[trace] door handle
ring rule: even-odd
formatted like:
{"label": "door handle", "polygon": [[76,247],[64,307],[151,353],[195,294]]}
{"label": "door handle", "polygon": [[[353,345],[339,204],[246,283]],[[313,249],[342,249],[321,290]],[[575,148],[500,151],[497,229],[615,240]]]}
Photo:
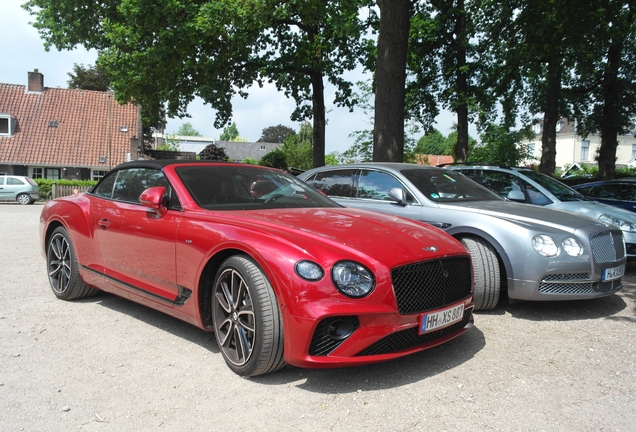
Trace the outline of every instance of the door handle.
{"label": "door handle", "polygon": [[110,225],[111,224],[109,220],[107,219],[103,219],[99,221],[98,220],[98,225],[103,228],[108,228]]}

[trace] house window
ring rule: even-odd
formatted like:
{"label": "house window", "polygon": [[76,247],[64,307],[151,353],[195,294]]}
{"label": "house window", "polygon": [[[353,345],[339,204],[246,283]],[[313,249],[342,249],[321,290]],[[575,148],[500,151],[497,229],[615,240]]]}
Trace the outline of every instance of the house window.
{"label": "house window", "polygon": [[531,143],[529,144],[528,145],[528,158],[530,159],[534,159],[535,157],[535,143]]}
{"label": "house window", "polygon": [[631,155],[632,159],[635,158],[636,158],[636,144],[632,144],[632,150]]}
{"label": "house window", "polygon": [[92,170],[92,180],[97,181],[98,181],[106,175],[107,171],[99,170]]}
{"label": "house window", "polygon": [[13,123],[12,119],[10,115],[2,114],[0,114],[0,136],[12,136],[13,132]]}
{"label": "house window", "polygon": [[39,167],[34,167],[36,168],[32,168],[31,177],[31,178],[36,179],[43,179],[44,177],[43,168]]}
{"label": "house window", "polygon": [[589,148],[590,142],[587,140],[583,140],[581,143],[581,160],[589,160]]}
{"label": "house window", "polygon": [[45,177],[46,179],[59,180],[60,178],[60,170],[56,168],[47,168],[45,172]]}

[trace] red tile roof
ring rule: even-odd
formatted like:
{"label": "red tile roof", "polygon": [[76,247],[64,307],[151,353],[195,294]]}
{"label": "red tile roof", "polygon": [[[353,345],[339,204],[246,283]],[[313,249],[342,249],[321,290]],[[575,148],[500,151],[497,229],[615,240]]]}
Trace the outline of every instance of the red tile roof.
{"label": "red tile roof", "polygon": [[423,165],[436,166],[440,164],[450,164],[454,162],[454,158],[452,156],[440,155],[429,155],[417,154],[416,159],[417,163]]}
{"label": "red tile roof", "polygon": [[[0,136],[0,164],[77,167],[91,167],[95,169],[107,170],[125,161],[126,154],[131,151],[131,138],[141,137],[139,109],[132,104],[120,105],[114,98],[112,92],[93,91],[44,87],[42,92],[27,92],[25,85],[0,84],[0,114],[10,115],[16,120],[12,137]],[[120,126],[127,126],[127,132],[120,132]],[[52,120],[57,122],[57,127],[48,126]],[[105,163],[99,163],[100,157],[105,157]],[[112,160],[109,164],[109,153]]]}

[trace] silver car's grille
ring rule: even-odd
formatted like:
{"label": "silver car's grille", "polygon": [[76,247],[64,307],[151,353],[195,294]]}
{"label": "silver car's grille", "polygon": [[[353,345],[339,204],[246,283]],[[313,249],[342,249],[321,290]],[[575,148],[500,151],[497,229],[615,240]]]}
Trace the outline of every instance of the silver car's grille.
{"label": "silver car's grille", "polygon": [[456,302],[470,295],[472,287],[472,269],[470,257],[456,257],[416,263],[393,269],[391,273],[399,313],[403,315],[418,313],[442,307]]}
{"label": "silver car's grille", "polygon": [[554,274],[546,275],[542,281],[543,282],[548,282],[565,281],[570,282],[578,280],[589,281],[590,277],[589,273],[576,273],[572,274]]}
{"label": "silver car's grille", "polygon": [[613,231],[596,235],[591,238],[591,243],[592,251],[595,262],[599,263],[612,262],[623,258],[626,254],[624,240],[621,232]]}
{"label": "silver car's grille", "polygon": [[[581,273],[579,274],[547,275],[540,283],[539,288],[539,292],[545,294],[587,294],[602,293],[616,291],[622,288],[622,283],[620,278],[612,281],[602,282],[590,282],[588,273]],[[581,280],[586,278],[589,280]]]}

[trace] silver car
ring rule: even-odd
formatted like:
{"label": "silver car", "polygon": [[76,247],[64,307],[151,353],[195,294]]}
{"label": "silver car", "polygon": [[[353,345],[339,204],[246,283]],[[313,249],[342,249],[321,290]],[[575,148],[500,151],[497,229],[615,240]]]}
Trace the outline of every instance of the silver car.
{"label": "silver car", "polygon": [[543,206],[549,208],[576,212],[618,227],[623,231],[626,246],[627,256],[630,260],[636,258],[636,213],[586,198],[579,192],[559,181],[542,173],[528,168],[497,166],[469,166],[453,165],[446,168],[459,171],[503,197],[518,202]]}
{"label": "silver car", "polygon": [[21,204],[33,204],[39,197],[39,187],[35,181],[28,177],[8,175],[0,175],[0,201],[17,201]]}
{"label": "silver car", "polygon": [[342,205],[402,216],[426,222],[445,231],[462,242],[471,255],[475,282],[475,307],[482,310],[495,308],[502,290],[506,290],[510,299],[525,300],[565,300],[586,299],[609,295],[621,289],[626,262],[625,246],[621,230],[606,223],[573,213],[520,204],[508,201],[459,173],[450,170],[411,164],[383,163],[360,163],[347,165],[319,167],[305,172],[298,176]]}

